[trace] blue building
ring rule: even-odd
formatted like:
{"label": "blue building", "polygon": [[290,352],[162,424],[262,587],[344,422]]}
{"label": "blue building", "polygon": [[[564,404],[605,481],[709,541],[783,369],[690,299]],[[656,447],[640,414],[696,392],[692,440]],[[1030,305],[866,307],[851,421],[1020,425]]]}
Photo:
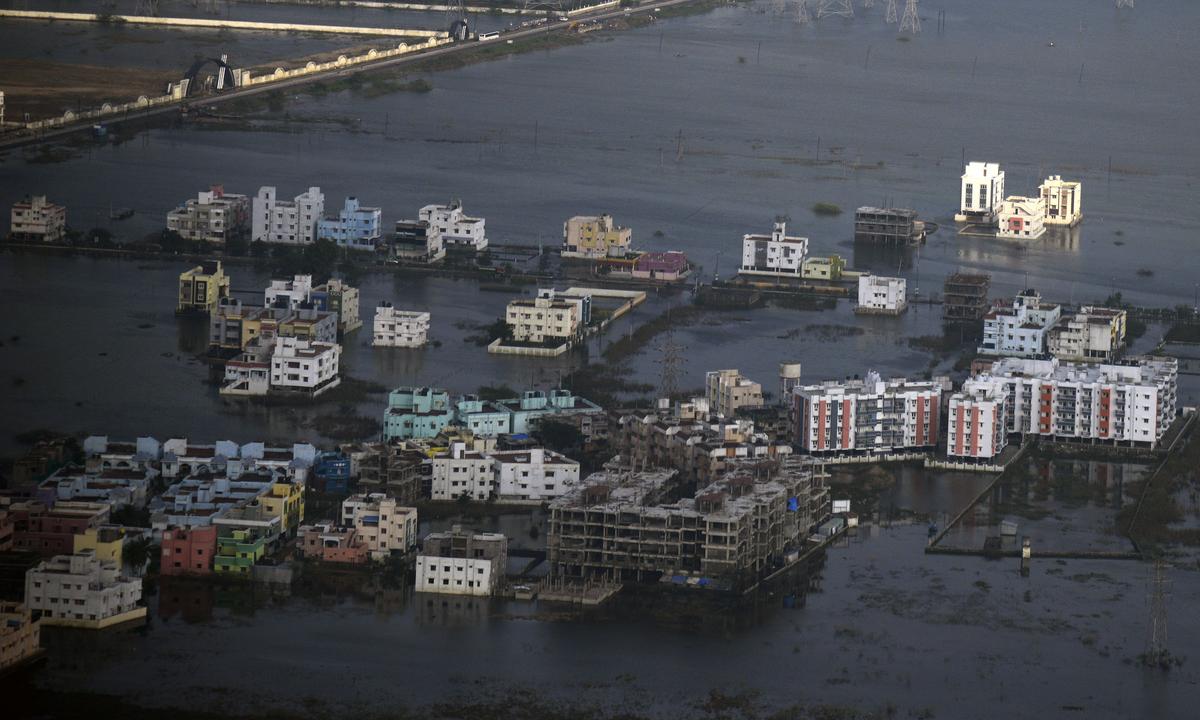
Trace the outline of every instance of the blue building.
{"label": "blue building", "polygon": [[569,390],[555,389],[548,394],[541,391],[527,391],[519,398],[499,400],[495,404],[509,416],[509,433],[518,434],[532,432],[534,421],[547,416],[575,414],[603,414],[604,410],[598,405],[584,398],[573,395]]}
{"label": "blue building", "polygon": [[380,237],[381,209],[376,207],[361,207],[356,197],[351,196],[345,199],[344,207],[336,217],[326,217],[318,221],[318,237],[333,240],[340,246],[353,249],[374,250]]}
{"label": "blue building", "polygon": [[511,415],[506,409],[493,402],[481,400],[475,395],[465,395],[455,404],[455,423],[460,426],[470,431],[477,436],[493,436],[511,433]]}
{"label": "blue building", "polygon": [[324,452],[319,455],[314,466],[315,487],[325,493],[340,494],[349,493],[352,469],[352,464],[350,458],[339,452]]}
{"label": "blue building", "polygon": [[454,414],[448,393],[444,390],[426,387],[400,387],[389,393],[388,405],[384,413],[384,439],[411,439],[436,437],[441,431],[452,423]]}

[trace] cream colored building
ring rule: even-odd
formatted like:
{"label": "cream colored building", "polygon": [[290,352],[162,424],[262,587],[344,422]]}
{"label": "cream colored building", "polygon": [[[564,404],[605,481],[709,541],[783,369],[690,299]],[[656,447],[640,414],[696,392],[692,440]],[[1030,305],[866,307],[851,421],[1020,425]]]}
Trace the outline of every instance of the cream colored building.
{"label": "cream colored building", "polygon": [[997,238],[1029,240],[1038,239],[1045,233],[1046,204],[1042,197],[1009,196],[997,208]]}
{"label": "cream colored building", "polygon": [[1064,181],[1061,176],[1048,176],[1039,189],[1041,197],[1045,206],[1045,224],[1054,225],[1074,226],[1082,220],[1081,191],[1081,183],[1077,181]]}
{"label": "cream colored building", "polygon": [[491,596],[502,583],[507,562],[507,538],[501,533],[471,533],[456,526],[450,532],[432,533],[424,539],[422,550],[417,559],[416,576],[416,591],[449,594],[480,596]]}
{"label": "cream colored building", "polygon": [[905,278],[869,275],[859,276],[858,291],[858,303],[855,309],[855,313],[866,314],[876,314],[897,315],[903,313],[907,309],[906,288],[906,282]]}
{"label": "cream colored building", "polygon": [[32,610],[41,611],[43,624],[97,629],[146,617],[146,607],[139,604],[142,596],[142,580],[122,576],[114,564],[100,561],[91,550],[70,555],[61,555],[45,561],[27,571],[25,581],[25,603]]}
{"label": "cream colored building", "polygon": [[598,216],[575,216],[564,222],[564,238],[561,256],[571,258],[598,259],[609,257],[625,257],[631,249],[631,229],[614,225],[611,215],[603,214]]}
{"label": "cream colored building", "polygon": [[398,310],[388,302],[382,302],[376,309],[373,325],[373,333],[372,346],[377,347],[398,347],[413,348],[425,346],[430,323],[430,313],[425,312]]}
{"label": "cream colored building", "polygon": [[571,344],[580,337],[583,326],[583,309],[580,303],[573,300],[554,297],[527,298],[513,300],[507,306],[505,319],[510,329],[513,341],[531,343],[546,343],[555,342]]}
{"label": "cream colored building", "polygon": [[710,408],[719,415],[730,418],[741,408],[759,408],[763,406],[762,385],[742,375],[736,368],[706,372],[706,395]]}
{"label": "cream colored building", "polygon": [[56,242],[63,239],[66,228],[66,208],[47,201],[46,196],[39,195],[14,203],[11,210],[11,236],[17,240]]}
{"label": "cream colored building", "polygon": [[40,620],[33,618],[30,609],[18,603],[6,602],[0,604],[0,675],[8,669],[36,657],[41,653],[40,642]]}
{"label": "cream colored building", "polygon": [[1102,362],[1114,360],[1125,344],[1127,315],[1125,310],[1100,307],[1084,306],[1074,315],[1064,317],[1047,333],[1047,350],[1060,360]]}
{"label": "cream colored building", "polygon": [[353,495],[342,502],[342,525],[349,527],[354,527],[358,537],[364,542],[372,560],[385,560],[395,552],[405,553],[417,545],[418,523],[416,508],[402,506],[394,499],[380,493]]}
{"label": "cream colored building", "polygon": [[218,306],[221,300],[229,296],[230,288],[230,277],[224,273],[221,261],[206,261],[180,274],[178,299],[176,313],[202,311],[211,314]]}

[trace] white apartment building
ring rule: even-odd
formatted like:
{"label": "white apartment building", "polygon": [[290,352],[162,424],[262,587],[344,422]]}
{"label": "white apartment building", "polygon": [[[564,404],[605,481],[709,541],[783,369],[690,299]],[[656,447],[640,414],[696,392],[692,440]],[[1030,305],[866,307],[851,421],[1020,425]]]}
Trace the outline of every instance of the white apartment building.
{"label": "white apartment building", "polygon": [[416,591],[477,596],[491,596],[501,584],[507,562],[507,537],[497,533],[468,533],[455,526],[451,532],[433,533],[425,538],[416,565]]}
{"label": "white apartment building", "polygon": [[336,386],[339,382],[339,367],[341,347],[337,343],[321,342],[312,342],[291,337],[276,337],[271,359],[270,383],[273,390],[312,392],[314,395]]}
{"label": "white apartment building", "polygon": [[995,222],[997,209],[1005,196],[1005,174],[997,163],[969,162],[961,177],[960,211],[954,219],[958,222],[974,221],[989,224]]}
{"label": "white apartment building", "polygon": [[761,408],[764,404],[761,384],[753,381],[743,375],[735,368],[707,372],[705,381],[706,395],[710,408],[717,414],[724,417],[733,417],[739,408]]}
{"label": "white apartment building", "polygon": [[372,346],[377,347],[399,347],[414,348],[426,345],[430,323],[430,313],[424,312],[400,310],[395,308],[388,302],[380,302],[374,317]]}
{"label": "white apartment building", "polygon": [[313,288],[312,275],[295,275],[291,281],[285,280],[272,280],[270,286],[265,289],[264,294],[265,306],[274,306],[277,302],[285,300],[290,309],[297,309],[301,304],[309,302]]}
{"label": "white apartment building", "polygon": [[906,286],[906,280],[902,278],[870,275],[859,276],[858,291],[858,303],[854,312],[865,314],[899,315],[907,309]]}
{"label": "white apartment building", "polygon": [[771,235],[749,234],[743,236],[740,274],[802,278],[803,264],[808,248],[808,239],[804,237],[790,237],[786,235],[786,222],[777,219]]}
{"label": "white apartment building", "polygon": [[1047,348],[1049,353],[1061,360],[1089,362],[1106,362],[1115,359],[1125,345],[1127,320],[1127,311],[1102,307],[1082,306],[1077,314],[1060,319],[1047,335]]}
{"label": "white apartment building", "polygon": [[447,205],[427,205],[419,210],[419,220],[428,222],[430,227],[437,230],[444,244],[448,247],[479,251],[485,250],[488,244],[485,227],[485,219],[466,216],[460,200],[455,200]]}
{"label": "white apartment building", "polygon": [[939,439],[942,395],[951,386],[948,377],[937,377],[928,381],[915,381],[899,378],[885,381],[872,370],[863,380],[833,381],[793,388],[792,417],[795,444],[802,450],[811,454],[865,452],[887,452],[910,449],[925,449],[936,445]]}
{"label": "white apartment building", "polygon": [[138,604],[142,597],[142,583],[140,579],[123,577],[114,563],[100,561],[90,549],[71,555],[61,555],[44,561],[27,571],[25,578],[25,605],[32,610],[41,611],[43,625],[59,625],[95,629],[146,617],[146,608]]}
{"label": "white apartment building", "polygon": [[252,240],[261,242],[298,245],[313,244],[317,238],[317,225],[324,215],[324,196],[318,187],[311,187],[304,193],[289,201],[277,200],[275,187],[263,186],[253,200],[252,219]]}
{"label": "white apartment building", "polygon": [[520,451],[500,451],[491,453],[496,492],[500,501],[539,503],[559,497],[575,486],[580,480],[580,464],[556,452],[539,448]]}
{"label": "white apartment building", "polygon": [[237,194],[226,194],[221,185],[214,185],[207,191],[199,192],[195,199],[189,199],[182,205],[167,213],[167,229],[176,232],[184,239],[219,244],[223,244],[232,239],[244,238],[250,230],[251,205],[248,196]]}
{"label": "white apartment building", "polygon": [[982,344],[977,348],[980,354],[998,356],[1027,357],[1043,357],[1047,352],[1047,337],[1061,318],[1061,308],[1058,304],[1042,303],[1040,293],[1031,289],[1022,292],[1015,297],[1011,307],[996,308],[985,314]]}
{"label": "white apartment building", "polygon": [[341,524],[346,527],[353,527],[366,546],[372,560],[385,560],[395,552],[405,553],[417,546],[418,532],[417,508],[400,506],[396,500],[381,493],[352,495],[342,502]]}
{"label": "white apartment building", "polygon": [[631,229],[615,225],[611,215],[604,214],[597,216],[573,216],[564,223],[563,244],[560,256],[568,258],[599,259],[610,257],[622,258],[628,255],[631,248]]}
{"label": "white apartment building", "polygon": [[1005,383],[998,379],[986,376],[967,379],[960,391],[951,395],[948,403],[947,416],[948,430],[946,452],[948,457],[990,460],[1000,453],[1007,445],[1009,421],[1008,412],[1008,398]]}
{"label": "white apartment building", "polygon": [[[1008,433],[1031,434],[1058,438],[1098,440],[1154,448],[1176,416],[1178,364],[1174,358],[1146,357],[1127,364],[1080,364],[1049,360],[1003,358],[993,364],[987,376],[1003,384],[1008,404]],[[951,437],[957,433],[957,428],[950,427]]]}
{"label": "white apartment building", "polygon": [[464,443],[454,442],[449,450],[430,459],[431,471],[431,500],[453,500],[465,495],[474,500],[488,500],[496,490],[492,458],[484,453],[469,451]]}
{"label": "white apartment building", "polygon": [[506,308],[505,321],[510,327],[513,341],[531,343],[561,343],[572,344],[581,336],[584,323],[583,313],[586,307],[578,299],[541,295],[530,299],[522,298],[511,301]]}
{"label": "white apartment building", "polygon": [[996,213],[998,230],[997,238],[1031,240],[1040,238],[1045,232],[1045,201],[1040,197],[1009,196],[1000,205]]}
{"label": "white apartment building", "polygon": [[11,236],[16,240],[50,242],[60,241],[64,236],[66,228],[66,208],[48,201],[45,195],[38,195],[14,203],[11,209]]}
{"label": "white apartment building", "polygon": [[1048,177],[1039,188],[1040,195],[1044,203],[1045,211],[1045,224],[1052,225],[1074,226],[1082,220],[1081,193],[1081,183],[1077,181],[1065,181],[1058,175]]}

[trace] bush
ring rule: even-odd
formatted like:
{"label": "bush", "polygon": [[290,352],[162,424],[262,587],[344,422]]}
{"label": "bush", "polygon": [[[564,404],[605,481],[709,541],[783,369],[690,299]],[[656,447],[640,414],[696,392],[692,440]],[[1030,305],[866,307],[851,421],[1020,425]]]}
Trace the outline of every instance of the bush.
{"label": "bush", "polygon": [[841,207],[833,203],[825,202],[817,202],[812,207],[812,212],[819,216],[837,216],[843,213]]}

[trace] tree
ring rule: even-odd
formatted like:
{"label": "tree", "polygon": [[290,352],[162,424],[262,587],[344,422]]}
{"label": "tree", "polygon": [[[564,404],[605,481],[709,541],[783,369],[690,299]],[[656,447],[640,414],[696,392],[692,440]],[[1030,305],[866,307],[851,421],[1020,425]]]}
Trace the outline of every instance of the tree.
{"label": "tree", "polygon": [[266,243],[261,241],[254,241],[250,243],[250,255],[255,258],[260,259],[268,257],[270,253],[270,249]]}
{"label": "tree", "polygon": [[303,253],[302,264],[305,273],[313,275],[314,284],[320,284],[328,280],[337,266],[340,256],[340,250],[334,241],[326,239],[320,239],[305,248]]}
{"label": "tree", "polygon": [[582,447],[585,438],[579,429],[569,424],[559,421],[542,419],[535,433],[546,447],[557,452],[564,453],[576,448]]}
{"label": "tree", "polygon": [[243,257],[247,255],[250,248],[250,242],[243,236],[236,236],[227,240],[225,248],[225,252],[232,256],[239,257]]}

